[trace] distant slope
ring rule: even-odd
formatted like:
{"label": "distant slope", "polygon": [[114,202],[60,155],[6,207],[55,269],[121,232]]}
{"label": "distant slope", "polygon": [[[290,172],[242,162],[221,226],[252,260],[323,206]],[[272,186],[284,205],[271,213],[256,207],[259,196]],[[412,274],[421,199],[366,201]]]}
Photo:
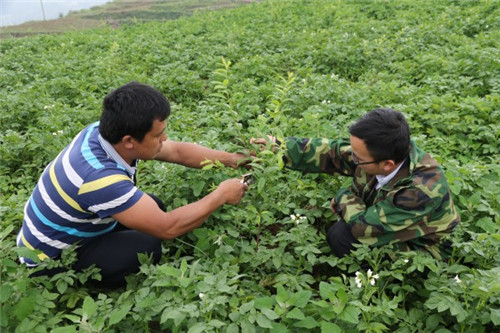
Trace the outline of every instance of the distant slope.
{"label": "distant slope", "polygon": [[115,0],[106,4],[75,12],[71,12],[67,15],[58,19],[42,21],[30,21],[19,25],[6,27],[0,29],[0,38],[16,37],[20,37],[43,33],[59,33],[71,30],[75,30],[94,28],[107,25],[114,27],[118,27],[123,24],[148,21],[159,21],[175,19],[182,16],[187,16],[191,15],[197,11],[215,10],[235,7],[244,4],[261,1],[263,0],[150,0]]}

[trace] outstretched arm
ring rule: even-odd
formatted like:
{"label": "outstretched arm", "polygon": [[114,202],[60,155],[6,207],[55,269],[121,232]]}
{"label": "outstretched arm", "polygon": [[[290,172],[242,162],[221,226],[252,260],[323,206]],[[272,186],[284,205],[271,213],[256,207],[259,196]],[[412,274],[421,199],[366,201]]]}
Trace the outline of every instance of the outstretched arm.
{"label": "outstretched arm", "polygon": [[161,151],[156,157],[156,160],[174,163],[193,168],[199,168],[203,167],[202,162],[208,160],[215,162],[218,161],[226,166],[236,168],[244,163],[242,162],[249,157],[243,154],[225,152],[204,147],[193,143],[179,142],[168,140],[163,143]]}
{"label": "outstretched arm", "polygon": [[230,179],[221,183],[218,188],[198,201],[178,208],[168,212],[163,212],[154,200],[145,193],[136,204],[122,212],[113,215],[113,218],[129,228],[143,232],[162,239],[173,239],[194,229],[202,225],[211,214],[222,205],[226,204],[237,204],[243,196],[248,186],[239,179]]}

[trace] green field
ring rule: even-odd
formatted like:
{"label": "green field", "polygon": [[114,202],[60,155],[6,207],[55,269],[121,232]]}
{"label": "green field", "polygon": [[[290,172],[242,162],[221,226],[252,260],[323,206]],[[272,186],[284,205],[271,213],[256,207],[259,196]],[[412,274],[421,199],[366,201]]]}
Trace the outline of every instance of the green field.
{"label": "green field", "polygon": [[[500,329],[500,1],[282,1],[270,0],[226,10],[201,12],[165,22],[144,22],[52,35],[0,40],[0,332],[361,332],[494,332]],[[98,119],[104,94],[132,80],[150,84],[161,90],[173,105],[167,133],[172,140],[195,141],[209,147],[234,151],[250,150],[249,138],[272,134],[282,136],[325,137],[347,136],[347,126],[367,111],[377,107],[397,108],[407,116],[415,141],[443,164],[462,221],[451,238],[455,252],[449,262],[440,262],[421,252],[404,252],[387,260],[391,246],[374,249],[363,247],[344,259],[333,258],[325,241],[325,231],[336,218],[329,208],[330,198],[350,179],[280,169],[280,155],[266,151],[258,152],[255,174],[257,180],[238,206],[223,206],[200,228],[174,241],[164,241],[162,263],[152,266],[145,257],[139,273],[128,278],[127,288],[113,291],[94,289],[82,283],[99,273],[95,269],[80,273],[70,270],[52,278],[29,278],[27,269],[17,264],[15,237],[22,222],[24,205],[45,166],[58,154],[84,126]],[[194,201],[213,190],[220,181],[246,172],[216,166],[199,171],[153,162],[141,162],[138,187],[159,196],[172,209]],[[61,262],[55,261],[49,265],[70,265],[75,256],[68,252]],[[368,283],[368,269],[379,277],[373,284]],[[365,281],[360,289],[355,282],[356,271]],[[291,215],[304,216],[298,223]]]}
{"label": "green field", "polygon": [[198,12],[231,8],[245,4],[262,1],[263,0],[114,0],[106,4],[79,11],[73,11],[57,19],[38,21],[29,21],[20,25],[4,27],[0,28],[0,38],[24,37],[39,34],[56,33],[60,33],[72,30],[81,30],[99,27],[111,27],[116,28],[122,25],[127,25],[151,21],[162,21],[174,19],[184,16],[190,16]]}

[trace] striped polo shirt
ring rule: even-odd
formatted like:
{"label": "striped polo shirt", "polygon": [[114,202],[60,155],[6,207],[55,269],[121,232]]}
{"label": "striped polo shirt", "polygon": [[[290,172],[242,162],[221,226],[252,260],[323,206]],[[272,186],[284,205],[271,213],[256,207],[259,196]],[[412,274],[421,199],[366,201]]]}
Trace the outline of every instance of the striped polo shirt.
{"label": "striped polo shirt", "polygon": [[[111,216],[132,207],[141,197],[143,193],[134,184],[136,168],[127,164],[116,151],[111,144],[100,136],[98,128],[99,121],[82,130],[67,147],[46,167],[24,209],[23,225],[17,237],[17,246],[40,250],[39,259],[57,258],[63,250],[76,243],[80,246],[101,235],[111,232],[117,223]],[[20,261],[30,266],[37,265],[29,259],[21,257]]]}

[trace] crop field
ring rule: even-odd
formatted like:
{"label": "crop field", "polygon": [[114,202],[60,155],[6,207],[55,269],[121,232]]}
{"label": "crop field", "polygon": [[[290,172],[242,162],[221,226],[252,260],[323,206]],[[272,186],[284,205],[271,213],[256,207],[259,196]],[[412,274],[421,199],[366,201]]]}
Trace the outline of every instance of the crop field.
{"label": "crop field", "polygon": [[66,15],[57,19],[46,20],[42,21],[30,21],[17,25],[4,27],[0,28],[0,38],[22,37],[34,35],[42,33],[59,33],[71,30],[78,30],[108,26],[116,28],[124,24],[132,24],[150,21],[162,21],[174,19],[184,16],[189,16],[195,13],[210,10],[217,10],[226,8],[230,8],[263,0],[147,0],[114,0],[99,6],[95,6],[88,9],[77,11],[71,11]]}
{"label": "crop field", "polygon": [[[203,12],[169,21],[126,24],[117,29],[109,28],[0,40],[0,332],[350,332],[499,332],[500,322],[500,1],[368,1],[270,0],[230,9]],[[84,126],[99,119],[103,97],[111,90],[133,80],[156,86],[173,104],[167,132],[169,139],[196,142],[212,148],[234,151],[258,150],[253,170],[256,180],[238,206],[222,206],[203,226],[175,240],[163,242],[161,264],[152,265],[149,257],[141,256],[141,272],[128,276],[126,288],[115,290],[98,289],[85,282],[100,275],[95,267],[79,273],[70,268],[55,276],[30,278],[28,269],[17,262],[18,254],[34,255],[15,248],[15,238],[22,223],[23,208],[45,166],[60,152]],[[449,262],[437,261],[424,252],[394,252],[391,245],[375,249],[363,246],[341,260],[333,256],[325,240],[326,229],[337,219],[328,206],[336,190],[349,184],[350,179],[322,174],[304,174],[283,168],[280,152],[261,151],[249,144],[250,138],[273,134],[282,137],[347,137],[347,127],[364,113],[378,107],[399,109],[407,116],[414,140],[442,164],[463,222],[452,233],[453,254]],[[214,189],[220,181],[247,172],[214,165],[199,171],[146,160],[139,165],[138,184],[142,190],[158,195],[170,210],[197,200]],[[68,250],[61,259],[47,265],[70,267],[76,255]]]}

